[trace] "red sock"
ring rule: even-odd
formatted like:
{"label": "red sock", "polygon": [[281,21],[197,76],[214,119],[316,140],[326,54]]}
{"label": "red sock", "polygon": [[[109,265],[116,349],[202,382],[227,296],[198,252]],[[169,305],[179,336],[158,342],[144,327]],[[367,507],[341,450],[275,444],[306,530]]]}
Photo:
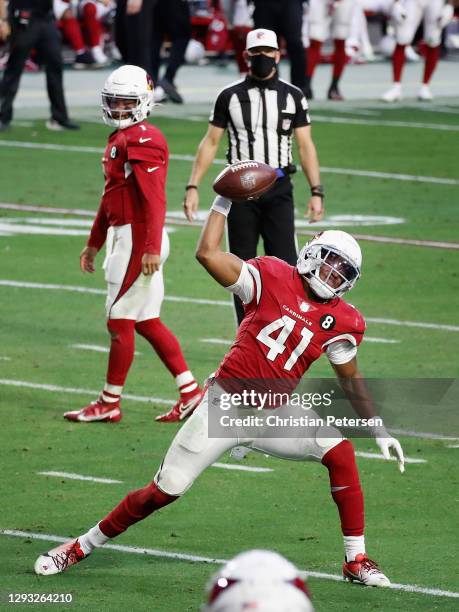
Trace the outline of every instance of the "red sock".
{"label": "red sock", "polygon": [[434,47],[428,47],[427,45],[426,52],[424,72],[423,83],[428,84],[437,65],[439,59],[440,53],[440,46]]}
{"label": "red sock", "polygon": [[246,41],[246,37],[249,30],[250,32],[250,28],[243,26],[235,26],[230,32],[231,41],[234,49],[236,62],[237,62],[240,73],[248,73],[248,66],[246,61],[244,58],[243,53],[245,49]]}
{"label": "red sock", "polygon": [[322,42],[317,40],[310,40],[310,46],[307,52],[307,66],[306,75],[312,79],[316,66],[319,62],[320,58],[320,54]]}
{"label": "red sock", "polygon": [[400,83],[401,79],[402,72],[405,62],[405,45],[397,44],[393,54],[392,60],[393,74],[393,79],[395,83]]}
{"label": "red sock", "polygon": [[334,55],[333,78],[338,80],[341,76],[346,62],[345,43],[345,40],[341,39],[334,39]]}
{"label": "red sock", "polygon": [[91,48],[99,45],[101,40],[102,32],[101,25],[97,18],[97,11],[95,3],[86,3],[83,8],[82,21],[88,44]]}
{"label": "red sock", "polygon": [[80,27],[78,22],[75,17],[69,17],[61,20],[61,25],[63,32],[64,36],[73,49],[76,53],[80,53],[85,50],[85,46]]}
{"label": "red sock", "polygon": [[361,536],[364,532],[364,504],[363,495],[360,484],[353,446],[348,440],[344,440],[324,455],[322,462],[327,468],[329,473],[332,496],[338,508],[341,522],[342,533],[346,536]]}
{"label": "red sock", "polygon": [[99,527],[104,534],[109,538],[113,538],[123,532],[129,527],[137,522],[146,518],[153,512],[169,504],[177,499],[159,490],[154,482],[140,489],[131,492],[100,522]]}
{"label": "red sock", "polygon": [[175,336],[162,322],[159,318],[155,318],[135,323],[135,330],[149,342],[165,365],[174,377],[188,370],[179,342]]}
{"label": "red sock", "polygon": [[125,382],[128,372],[133,360],[135,343],[134,336],[134,327],[135,323],[133,320],[121,319],[108,319],[107,326],[112,338],[111,343],[107,374],[107,383],[116,386],[123,386]]}

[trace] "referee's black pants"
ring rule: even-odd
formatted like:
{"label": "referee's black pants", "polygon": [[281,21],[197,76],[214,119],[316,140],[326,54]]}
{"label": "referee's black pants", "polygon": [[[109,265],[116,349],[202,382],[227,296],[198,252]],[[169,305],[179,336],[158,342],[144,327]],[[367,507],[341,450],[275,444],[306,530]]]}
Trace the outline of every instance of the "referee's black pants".
{"label": "referee's black pants", "polygon": [[68,117],[63,88],[63,75],[61,41],[60,34],[52,17],[33,17],[27,26],[23,26],[13,23],[10,41],[10,54],[0,86],[0,122],[9,124],[13,115],[13,104],[19,85],[25,63],[32,49],[36,49],[45,66],[48,97],[51,104],[51,117],[60,123],[68,122]]}
{"label": "referee's black pants", "polygon": [[291,83],[303,90],[305,83],[306,63],[302,37],[303,5],[302,0],[255,0],[255,8],[253,16],[255,28],[265,28],[275,31],[277,35],[282,35],[285,39],[291,67]]}
{"label": "referee's black pants", "polygon": [[142,68],[152,75],[151,49],[152,37],[153,11],[157,0],[143,0],[142,7],[138,14],[128,15],[126,13],[127,0],[116,0],[115,29],[115,42],[121,54],[124,63],[138,66]]}
{"label": "referee's black pants", "polygon": [[[276,182],[273,188],[264,196],[255,201],[233,202],[227,221],[229,251],[245,261],[255,257],[260,236],[263,240],[265,254],[278,257],[292,265],[296,264],[298,255],[294,227],[294,211],[292,185],[289,177],[284,177]],[[238,324],[242,321],[244,314],[242,303],[238,297],[234,295],[234,300]]]}

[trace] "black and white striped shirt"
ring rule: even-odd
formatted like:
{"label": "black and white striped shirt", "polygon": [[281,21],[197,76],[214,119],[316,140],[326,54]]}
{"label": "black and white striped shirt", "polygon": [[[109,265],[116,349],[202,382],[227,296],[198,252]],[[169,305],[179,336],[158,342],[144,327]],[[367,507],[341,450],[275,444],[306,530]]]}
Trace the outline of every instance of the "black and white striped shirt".
{"label": "black and white striped shirt", "polygon": [[221,91],[217,98],[209,120],[212,125],[228,130],[228,141],[227,160],[231,164],[237,161],[251,159],[264,162],[275,168],[286,168],[292,161],[292,138],[293,130],[310,124],[307,101],[300,89],[280,79],[277,74],[264,82],[249,76],[242,80],[232,84]]}

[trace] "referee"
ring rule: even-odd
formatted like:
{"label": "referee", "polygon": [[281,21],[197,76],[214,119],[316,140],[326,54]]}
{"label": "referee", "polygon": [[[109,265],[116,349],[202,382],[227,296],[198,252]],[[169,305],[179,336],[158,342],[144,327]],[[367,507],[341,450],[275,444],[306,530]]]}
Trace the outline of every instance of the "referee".
{"label": "referee", "polygon": [[0,87],[0,131],[4,131],[9,128],[13,113],[13,102],[18,90],[20,78],[26,61],[32,49],[37,49],[46,68],[46,76],[48,96],[51,104],[51,119],[45,124],[50,130],[79,129],[78,125],[69,120],[63,89],[63,74],[61,44],[60,35],[53,16],[53,0],[10,0],[8,5],[9,17],[9,25],[6,21],[6,5],[5,0],[0,0],[0,38],[6,38],[11,25],[10,48],[10,53]]}
{"label": "referee", "polygon": [[[214,159],[224,131],[228,131],[227,161],[231,164],[241,160],[254,160],[264,162],[275,168],[279,168],[282,176],[269,192],[255,201],[233,202],[228,218],[228,238],[230,251],[244,260],[256,257],[260,234],[263,240],[266,255],[276,256],[294,265],[297,259],[297,248],[294,227],[294,205],[290,176],[296,169],[292,162],[292,135],[296,138],[302,168],[311,188],[311,196],[306,214],[312,222],[322,220],[324,191],[320,181],[319,162],[312,138],[307,102],[301,90],[279,78],[277,68],[280,58],[276,34],[272,30],[256,29],[248,33],[245,53],[250,69],[247,77],[223,89],[218,96],[210,117],[208,130],[198,148],[184,200],[185,216],[192,221],[199,204],[198,186]],[[239,324],[244,314],[241,302],[235,297],[236,312]]]}

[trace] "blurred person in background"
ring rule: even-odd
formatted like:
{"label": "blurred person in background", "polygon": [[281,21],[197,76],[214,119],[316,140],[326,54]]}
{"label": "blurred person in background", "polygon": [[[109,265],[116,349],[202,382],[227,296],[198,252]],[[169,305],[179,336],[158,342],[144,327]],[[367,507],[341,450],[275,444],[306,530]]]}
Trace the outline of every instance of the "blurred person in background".
{"label": "blurred person in background", "polygon": [[[152,70],[151,75],[156,85],[164,91],[165,96],[175,103],[182,104],[183,99],[174,82],[178,69],[184,64],[186,48],[191,37],[191,29],[190,12],[188,0],[157,0],[153,14],[152,59]],[[170,39],[171,43],[167,65],[163,77],[159,78],[161,62],[161,48],[166,36]],[[159,101],[158,97],[154,98]]]}
{"label": "blurred person in background", "polygon": [[439,61],[442,31],[452,19],[454,11],[452,4],[443,0],[394,0],[391,10],[391,16],[395,26],[396,46],[392,57],[393,85],[382,95],[382,100],[389,103],[395,102],[402,99],[402,89],[401,82],[403,69],[406,59],[406,46],[411,44],[422,19],[424,31],[423,35],[426,46],[426,52],[423,79],[417,98],[422,101],[429,101],[433,99],[429,84]]}
{"label": "blurred person in background", "polygon": [[244,55],[246,43],[246,38],[248,33],[253,27],[253,4],[249,4],[246,0],[222,0],[221,5],[223,11],[228,22],[230,39],[233,47],[238,68],[241,75],[246,75],[249,69]]}
{"label": "blurred person in background", "polygon": [[78,15],[83,31],[84,35],[93,58],[98,66],[104,66],[109,63],[109,59],[105,53],[103,47],[103,32],[102,21],[113,9],[115,5],[113,0],[80,0],[78,6]]}
{"label": "blurred person in background", "polygon": [[263,28],[273,30],[278,36],[282,36],[285,40],[291,68],[291,75],[290,79],[292,84],[304,91],[305,84],[306,64],[306,59],[303,45],[302,36],[303,0],[253,0],[255,8],[253,15],[254,25],[255,28]]}
{"label": "blurred person in background", "polygon": [[337,101],[344,100],[338,87],[346,62],[345,44],[351,30],[352,17],[356,7],[356,0],[309,0],[309,10],[304,14],[308,24],[307,28],[309,43],[305,88],[305,94],[308,99],[313,99],[311,84],[315,69],[320,60],[321,49],[324,41],[331,35],[334,45],[332,78],[327,95],[328,99]]}
{"label": "blurred person in background", "polygon": [[124,63],[141,67],[152,76],[152,55],[151,50],[153,15],[153,11],[157,0],[116,0],[115,33],[115,39],[116,45],[120,52]]}
{"label": "blurred person in background", "polygon": [[75,53],[74,66],[75,69],[82,69],[91,67],[95,67],[95,61],[90,51],[87,50],[79,22],[74,11],[70,0],[53,0],[53,10],[58,26],[62,33],[65,42],[69,44]]}
{"label": "blurred person in background", "polygon": [[51,104],[51,117],[45,125],[51,130],[78,129],[80,127],[69,119],[63,88],[63,71],[61,41],[54,17],[52,0],[10,0],[8,7],[8,21],[6,15],[6,0],[0,0],[0,36],[5,38],[11,29],[10,44],[10,53],[0,86],[0,131],[4,131],[9,128],[13,115],[13,103],[18,90],[20,79],[27,59],[32,49],[36,49],[45,67],[48,96]]}

